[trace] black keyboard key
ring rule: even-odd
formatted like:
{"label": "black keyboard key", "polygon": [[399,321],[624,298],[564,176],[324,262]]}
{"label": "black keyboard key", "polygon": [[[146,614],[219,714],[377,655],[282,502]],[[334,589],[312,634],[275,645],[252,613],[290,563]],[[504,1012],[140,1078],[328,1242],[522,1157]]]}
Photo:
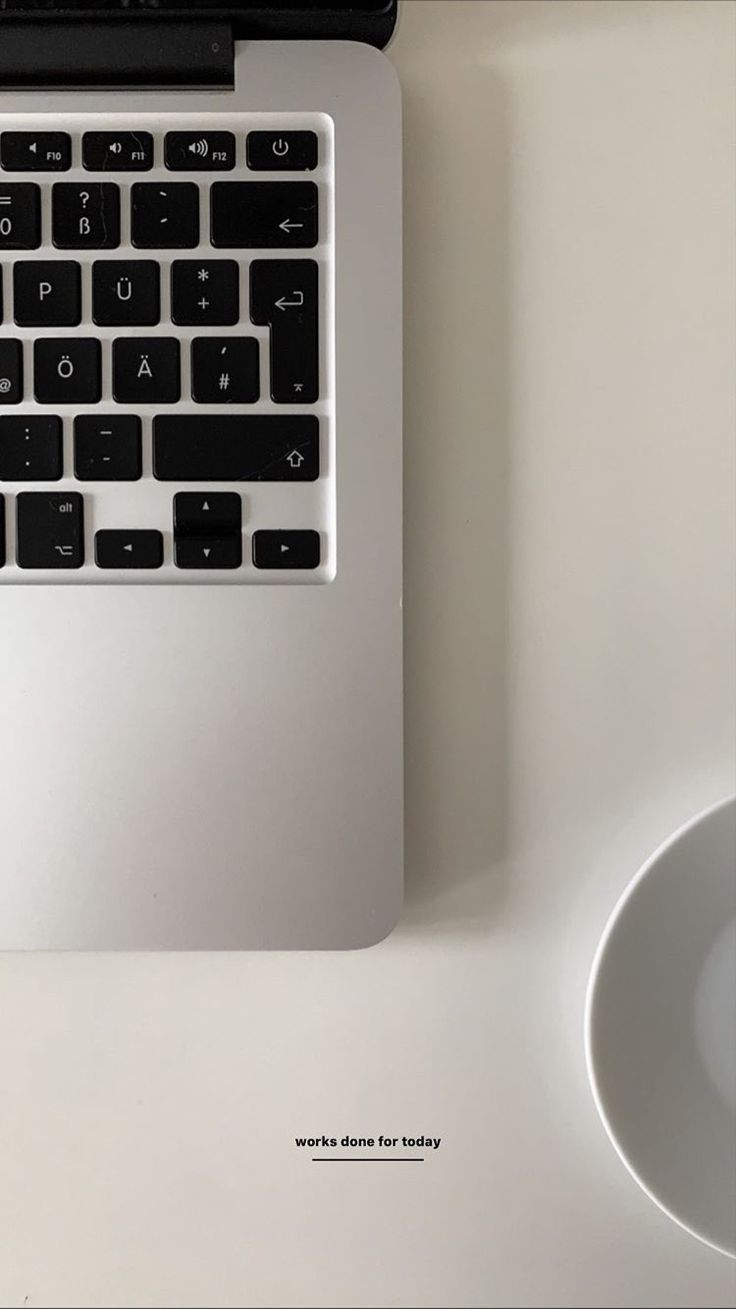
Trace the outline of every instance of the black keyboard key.
{"label": "black keyboard key", "polygon": [[174,531],[176,536],[189,536],[224,537],[228,535],[239,535],[241,531],[242,516],[240,495],[234,492],[183,492],[174,495]]}
{"label": "black keyboard key", "polygon": [[2,268],[0,265],[0,324],[3,320],[3,277]]}
{"label": "black keyboard key", "polygon": [[240,535],[229,535],[224,537],[176,537],[174,543],[175,565],[180,568],[197,569],[234,569],[240,567],[242,560],[242,540]]}
{"label": "black keyboard key", "polygon": [[25,492],[18,495],[16,500],[17,550],[16,556],[19,567],[30,569],[76,569],[82,567],[84,560],[83,500],[79,493],[71,492],[57,493]]}
{"label": "black keyboard key", "polygon": [[74,421],[74,471],[77,479],[87,481],[138,481],[142,474],[141,437],[141,421],[137,416],[127,414],[109,415],[78,415]]}
{"label": "black keyboard key", "polygon": [[0,250],[34,249],[39,247],[41,240],[41,224],[40,187],[35,183],[5,183],[0,179]]}
{"label": "black keyboard key", "polygon": [[38,338],[34,343],[34,394],[37,401],[44,404],[95,403],[101,398],[101,360],[100,341],[94,338],[55,338]]}
{"label": "black keyboard key", "polygon": [[23,398],[23,358],[22,341],[11,338],[0,338],[0,405],[18,404]]}
{"label": "black keyboard key", "polygon": [[0,416],[0,481],[58,481],[62,475],[62,423],[59,417],[46,415]]}
{"label": "black keyboard key", "polygon": [[137,338],[116,338],[113,343],[113,397],[119,403],[176,403],[180,397],[180,347],[178,338],[163,337]]}
{"label": "black keyboard key", "polygon": [[3,169],[10,171],[67,171],[71,165],[71,139],[68,133],[60,131],[39,132],[29,131],[5,131],[0,138],[0,163]]}
{"label": "black keyboard key", "polygon": [[225,248],[312,248],[318,243],[318,188],[313,182],[215,182],[211,188],[211,240],[214,247]]}
{"label": "black keyboard key", "polygon": [[320,537],[318,531],[308,530],[259,530],[252,535],[252,556],[255,567],[269,569],[314,569],[320,564]]}
{"label": "black keyboard key", "polygon": [[112,326],[150,326],[160,322],[160,271],[158,263],[153,260],[102,260],[94,262],[92,273],[92,317],[97,325]]}
{"label": "black keyboard key", "polygon": [[14,266],[14,315],[16,324],[27,327],[44,326],[71,326],[79,324],[81,317],[81,272],[79,262],[66,260],[42,261],[18,260]]}
{"label": "black keyboard key", "polygon": [[196,246],[199,240],[199,187],[191,182],[167,183],[135,183],[131,189],[131,237],[133,246],[139,248],[190,248]]}
{"label": "black keyboard key", "polygon": [[260,391],[259,372],[259,342],[254,338],[229,336],[231,337],[198,337],[191,341],[191,393],[195,402],[207,404],[220,403],[252,403],[258,400]]}
{"label": "black keyboard key", "polygon": [[151,133],[146,131],[124,131],[120,132],[100,131],[91,131],[84,134],[82,141],[82,156],[84,168],[93,171],[149,171],[153,163],[153,139]]}
{"label": "black keyboard key", "polygon": [[52,237],[55,247],[65,249],[96,249],[117,247],[120,243],[120,191],[115,183],[90,181],[79,183],[66,182],[53,184],[52,193]]}
{"label": "black keyboard key", "polygon": [[254,260],[250,267],[251,317],[254,323],[270,326],[271,332],[270,371],[271,397],[276,403],[312,403],[319,398],[318,319],[318,264],[311,260]]}
{"label": "black keyboard key", "polygon": [[95,534],[95,561],[97,566],[104,569],[157,569],[163,565],[163,538],[160,530],[136,529],[131,531],[119,530],[101,530]]}
{"label": "black keyboard key", "polygon": [[159,415],[153,419],[153,447],[154,477],[164,481],[314,481],[319,475],[319,421],[314,415],[226,415],[219,414]]}
{"label": "black keyboard key", "polygon": [[224,259],[211,261],[174,260],[171,271],[171,287],[172,321],[178,325],[231,325],[237,323],[239,316],[239,269],[236,261]]}
{"label": "black keyboard key", "polygon": [[198,131],[172,131],[167,133],[165,139],[165,162],[167,169],[181,171],[220,171],[231,170],[235,164],[235,138],[232,132],[222,130],[208,131]]}
{"label": "black keyboard key", "polygon": [[316,168],[318,161],[318,139],[313,131],[288,131],[253,131],[248,133],[246,145],[246,159],[249,168],[260,171],[286,171],[309,170]]}

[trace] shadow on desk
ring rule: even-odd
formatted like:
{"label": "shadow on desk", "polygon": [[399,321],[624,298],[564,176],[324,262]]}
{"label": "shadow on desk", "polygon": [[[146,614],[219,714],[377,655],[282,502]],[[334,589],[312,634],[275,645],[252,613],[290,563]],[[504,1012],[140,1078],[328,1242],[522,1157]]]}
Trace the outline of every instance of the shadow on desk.
{"label": "shadow on desk", "polygon": [[506,891],[502,874],[507,825],[508,473],[508,309],[507,130],[502,89],[492,72],[471,63],[444,83],[431,102],[404,77],[405,149],[405,613],[407,876],[405,926],[448,923],[447,902],[462,883],[477,882],[471,921],[486,931]]}

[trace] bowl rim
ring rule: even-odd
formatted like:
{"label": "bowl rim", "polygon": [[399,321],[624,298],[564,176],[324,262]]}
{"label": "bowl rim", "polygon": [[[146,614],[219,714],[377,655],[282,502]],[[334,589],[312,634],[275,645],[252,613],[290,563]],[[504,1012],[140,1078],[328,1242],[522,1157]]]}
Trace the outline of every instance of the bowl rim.
{"label": "bowl rim", "polygon": [[610,1141],[627,1170],[647,1196],[676,1224],[710,1248],[736,1261],[736,1237],[732,1248],[721,1245],[706,1233],[674,1211],[656,1195],[643,1179],[618,1138],[605,1104],[605,1097],[597,1075],[593,1053],[593,1030],[595,1022],[596,993],[602,964],[621,913],[644,879],[670,848],[692,829],[702,824],[721,810],[736,806],[736,794],[730,793],[700,811],[682,824],[661,842],[629,881],[618,897],[608,917],[593,957],[586,990],[584,1013],[584,1043],[586,1070],[593,1098],[600,1118]]}

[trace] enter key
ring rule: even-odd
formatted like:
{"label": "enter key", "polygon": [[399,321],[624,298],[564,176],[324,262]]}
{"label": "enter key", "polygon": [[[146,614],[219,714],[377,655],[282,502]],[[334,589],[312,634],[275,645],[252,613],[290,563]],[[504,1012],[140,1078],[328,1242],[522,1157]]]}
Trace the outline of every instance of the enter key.
{"label": "enter key", "polygon": [[254,260],[250,267],[250,310],[253,323],[270,327],[270,387],[272,401],[282,404],[313,404],[319,397],[318,300],[318,265],[314,260],[284,260]]}

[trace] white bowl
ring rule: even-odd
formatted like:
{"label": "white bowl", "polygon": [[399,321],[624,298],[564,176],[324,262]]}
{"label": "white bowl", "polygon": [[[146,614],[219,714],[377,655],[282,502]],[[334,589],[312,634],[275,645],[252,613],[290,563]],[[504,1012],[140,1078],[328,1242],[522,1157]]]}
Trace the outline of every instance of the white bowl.
{"label": "white bowl", "polygon": [[736,799],[730,798],[695,818],[671,837],[645,864],[622,895],[607,925],[596,954],[589,985],[586,1009],[586,1058],[594,1098],[608,1134],[625,1164],[646,1193],[676,1222],[717,1250],[736,1258]]}

